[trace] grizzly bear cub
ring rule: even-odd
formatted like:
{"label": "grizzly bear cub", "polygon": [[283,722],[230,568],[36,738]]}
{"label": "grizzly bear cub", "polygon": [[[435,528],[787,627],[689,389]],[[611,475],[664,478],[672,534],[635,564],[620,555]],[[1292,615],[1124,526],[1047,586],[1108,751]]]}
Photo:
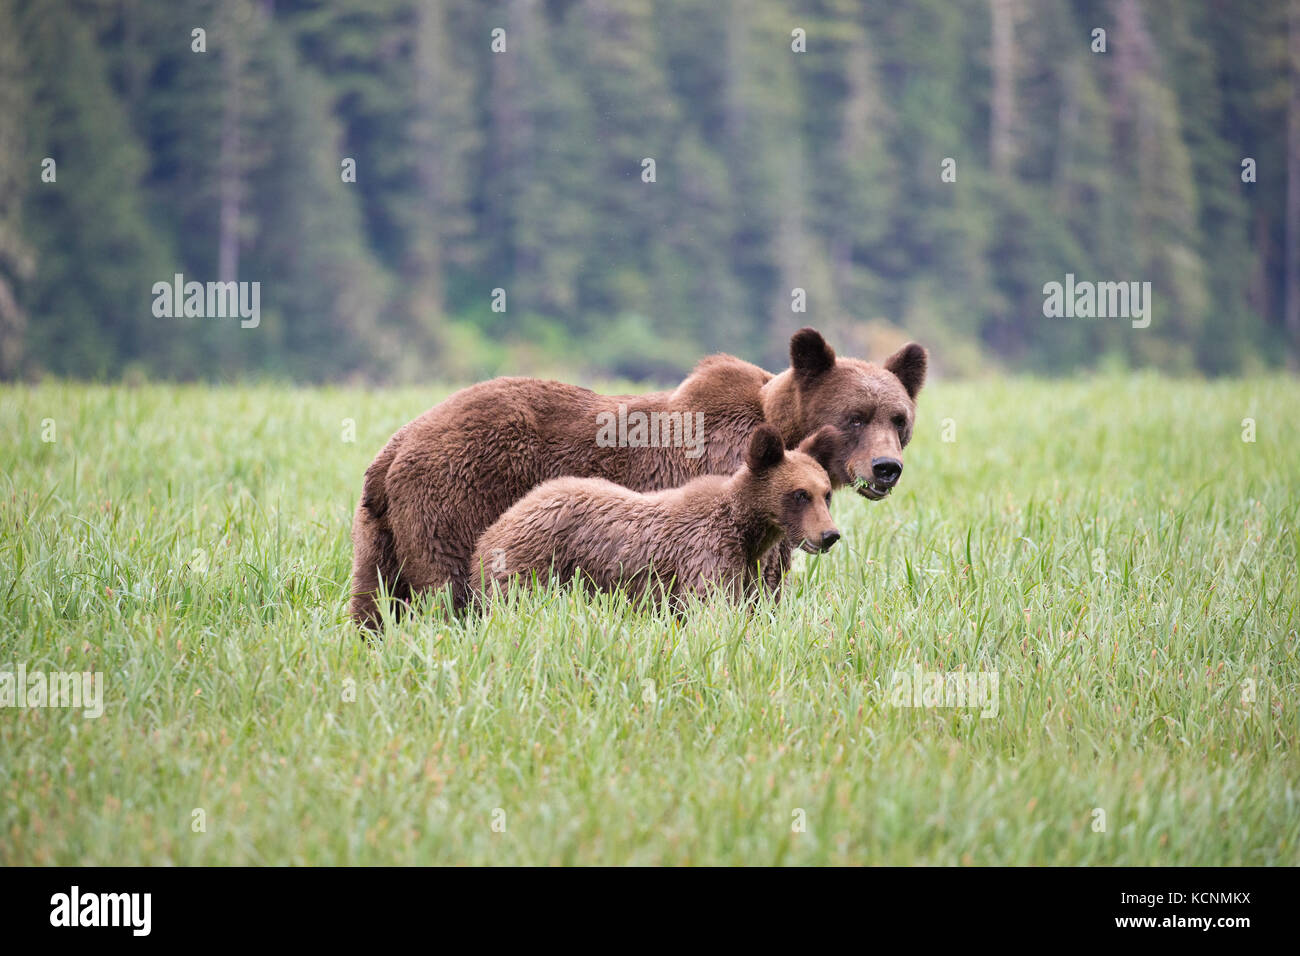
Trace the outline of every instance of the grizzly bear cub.
{"label": "grizzly bear cub", "polygon": [[838,450],[839,438],[833,426],[821,429],[788,453],[777,429],[764,424],[754,432],[749,442],[744,466],[732,475],[708,475],[668,490],[641,494],[601,478],[557,478],[541,484],[509,509],[480,536],[473,558],[477,581],[471,585],[478,595],[516,579],[525,584],[554,577],[565,582],[577,575],[588,588],[599,591],[621,590],[635,597],[649,592],[655,600],[666,598],[676,604],[689,593],[703,596],[713,587],[741,601],[762,591],[761,558],[782,539],[811,553],[827,551],[839,537],[828,510],[832,487],[827,469]]}

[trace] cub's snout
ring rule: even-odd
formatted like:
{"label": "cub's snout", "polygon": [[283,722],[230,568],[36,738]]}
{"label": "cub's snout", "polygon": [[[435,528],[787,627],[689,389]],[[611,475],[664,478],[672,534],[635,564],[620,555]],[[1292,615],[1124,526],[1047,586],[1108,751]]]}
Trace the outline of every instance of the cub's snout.
{"label": "cub's snout", "polygon": [[814,554],[827,552],[841,537],[840,533],[833,527],[811,537],[806,537],[800,544],[801,549],[810,554]]}

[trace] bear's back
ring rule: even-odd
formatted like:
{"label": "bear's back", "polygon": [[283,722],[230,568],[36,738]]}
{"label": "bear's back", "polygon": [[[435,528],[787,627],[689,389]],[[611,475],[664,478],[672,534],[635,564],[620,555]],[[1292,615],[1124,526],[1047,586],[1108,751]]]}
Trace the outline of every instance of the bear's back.
{"label": "bear's back", "polygon": [[698,478],[681,487],[641,494],[604,479],[564,477],[542,483],[509,509],[480,537],[475,556],[475,569],[481,567],[492,579],[503,580],[515,575],[546,577],[551,572],[565,581],[579,571],[600,589],[614,588],[627,581],[629,574],[651,566],[668,577],[717,564],[716,545],[727,536],[706,527],[716,516],[728,477],[712,475]]}

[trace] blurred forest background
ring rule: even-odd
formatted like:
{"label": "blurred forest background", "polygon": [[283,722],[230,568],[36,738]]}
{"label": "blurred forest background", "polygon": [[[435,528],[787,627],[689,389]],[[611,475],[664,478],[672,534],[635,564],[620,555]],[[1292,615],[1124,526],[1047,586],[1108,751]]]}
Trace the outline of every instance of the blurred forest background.
{"label": "blurred forest background", "polygon": [[[0,0],[0,377],[411,381],[539,372],[670,379],[715,349],[781,368],[790,331],[811,323],[844,352],[876,358],[906,337],[928,343],[941,371],[966,374],[986,363],[1049,374],[1119,366],[1226,375],[1296,363],[1300,344],[1300,0],[188,0]],[[261,281],[262,325],[242,330],[237,319],[153,317],[151,286],[180,272],[189,280]],[[1153,282],[1153,323],[1043,317],[1044,283],[1077,279]],[[807,312],[791,311],[793,288],[807,290]],[[57,160],[57,181],[41,181],[43,158]],[[956,183],[940,180],[943,159],[956,160]],[[492,289],[506,289],[507,311],[492,311]],[[806,53],[791,51],[793,30],[806,30]],[[1242,182],[1243,159],[1256,161],[1257,182]],[[641,181],[645,157],[656,160],[656,182]],[[206,53],[192,51],[194,28],[206,30]],[[1106,30],[1106,53],[1093,52],[1093,29]],[[343,181],[341,163],[355,158],[356,182]],[[496,27],[505,29],[506,52],[491,51]]]}

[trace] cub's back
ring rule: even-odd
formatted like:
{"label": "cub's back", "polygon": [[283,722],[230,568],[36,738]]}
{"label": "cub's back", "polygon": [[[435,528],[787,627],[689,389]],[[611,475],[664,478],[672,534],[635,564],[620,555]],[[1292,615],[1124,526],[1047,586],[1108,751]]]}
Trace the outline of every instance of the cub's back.
{"label": "cub's back", "polygon": [[682,487],[641,494],[601,478],[558,478],[540,484],[507,510],[479,539],[472,564],[472,576],[479,579],[479,568],[486,577],[498,580],[533,571],[543,575],[551,571],[562,578],[570,578],[579,567],[595,577],[620,574],[622,570],[654,560],[698,520],[699,514],[713,506],[727,479],[723,476],[704,476]]}

